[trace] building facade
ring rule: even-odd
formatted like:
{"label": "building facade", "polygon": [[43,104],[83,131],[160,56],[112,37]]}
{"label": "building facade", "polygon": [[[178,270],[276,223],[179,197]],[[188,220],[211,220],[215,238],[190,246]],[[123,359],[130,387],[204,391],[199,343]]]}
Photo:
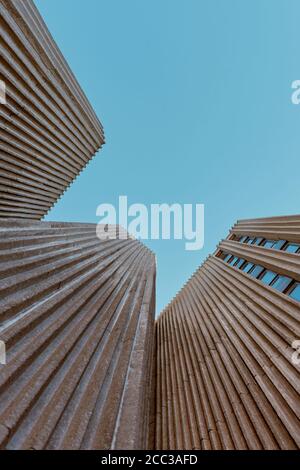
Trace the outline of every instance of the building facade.
{"label": "building facade", "polygon": [[300,337],[300,216],[239,221],[233,228],[228,238],[221,242],[216,253],[212,256],[196,271],[176,297],[161,314],[156,324],[156,408],[155,449],[295,449],[300,447],[300,366],[295,349]]}
{"label": "building facade", "polygon": [[137,240],[129,239],[101,240],[97,239],[95,224],[56,223],[5,219],[0,221],[0,338],[6,345],[6,365],[0,365],[0,449],[131,449],[147,447],[149,421],[150,391],[149,387],[153,349],[155,306],[155,256]]}
{"label": "building facade", "polygon": [[[148,444],[151,369],[153,354],[156,264],[154,255],[138,241],[118,236],[114,239],[99,240],[95,224],[47,223],[39,221],[59,198],[105,141],[102,126],[39,14],[32,0],[0,0],[1,55],[0,68],[0,293],[0,449],[121,449],[146,448]],[[107,227],[109,233],[116,227]]]}
{"label": "building facade", "polygon": [[45,215],[104,143],[103,128],[96,115],[43,21],[32,0],[0,0],[1,57],[0,66],[0,79],[4,89],[0,107],[0,217],[40,219]]}
{"label": "building facade", "polygon": [[40,222],[43,217],[105,141],[102,126],[65,61],[31,0],[0,0],[1,55],[0,70],[0,383],[0,449],[295,449],[300,447],[299,357],[297,350],[300,338],[300,216],[239,221],[232,229],[228,237],[195,273],[155,322],[155,292],[156,262],[154,254],[137,240],[121,237],[119,228],[106,226],[108,234],[117,233],[115,239],[98,239],[95,224]]}

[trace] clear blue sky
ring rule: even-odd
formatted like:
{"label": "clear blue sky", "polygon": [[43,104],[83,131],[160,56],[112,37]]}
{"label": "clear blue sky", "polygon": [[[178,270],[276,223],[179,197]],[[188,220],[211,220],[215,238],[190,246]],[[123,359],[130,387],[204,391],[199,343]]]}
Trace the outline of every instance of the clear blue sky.
{"label": "clear blue sky", "polygon": [[157,311],[161,310],[209,253],[213,252],[218,241],[226,236],[229,228],[237,219],[299,213],[300,192],[299,175],[300,147],[300,106],[291,104],[291,82],[300,78],[300,1],[294,0],[35,0],[49,28],[104,125],[107,144],[48,215],[47,220],[97,222],[96,207],[103,202],[116,203],[119,195],[128,195],[129,203],[204,203],[206,207],[206,241],[203,251],[186,252],[182,241],[154,241],[147,244],[156,252],[158,264]]}

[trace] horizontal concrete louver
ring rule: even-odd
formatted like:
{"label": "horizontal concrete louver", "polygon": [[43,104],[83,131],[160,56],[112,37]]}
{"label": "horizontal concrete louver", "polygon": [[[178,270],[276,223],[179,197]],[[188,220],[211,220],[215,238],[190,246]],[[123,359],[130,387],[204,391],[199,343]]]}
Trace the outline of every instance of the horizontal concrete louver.
{"label": "horizontal concrete louver", "polygon": [[[294,449],[300,447],[300,366],[292,364],[293,340],[300,340],[300,307],[298,302],[229,265],[217,256],[210,256],[194,274],[175,298],[161,314],[156,324],[156,341],[157,345],[156,368],[157,378],[155,400],[156,405],[155,448],[160,449]],[[299,279],[300,267],[300,255],[240,243],[230,240],[232,235],[249,235],[300,242],[300,216],[240,221],[234,226],[227,240],[221,243],[217,253],[221,250],[266,266],[276,272]]]}
{"label": "horizontal concrete louver", "polygon": [[6,84],[6,104],[0,104],[0,217],[40,219],[44,216],[104,143],[103,128],[87,99],[46,27],[32,0],[0,0],[0,79]]}
{"label": "horizontal concrete louver", "polygon": [[292,216],[287,216],[267,218],[243,220],[237,222],[232,228],[231,233],[240,235],[259,236],[276,240],[285,239],[291,242],[300,243],[300,215],[296,215]]}
{"label": "horizontal concrete louver", "polygon": [[3,219],[0,223],[0,338],[7,345],[7,365],[0,365],[0,449],[128,449],[143,448],[147,446],[148,421],[150,401],[150,378],[153,349],[155,305],[155,277],[156,265],[154,255],[138,241],[133,239],[100,241],[96,236],[94,224],[57,223]]}

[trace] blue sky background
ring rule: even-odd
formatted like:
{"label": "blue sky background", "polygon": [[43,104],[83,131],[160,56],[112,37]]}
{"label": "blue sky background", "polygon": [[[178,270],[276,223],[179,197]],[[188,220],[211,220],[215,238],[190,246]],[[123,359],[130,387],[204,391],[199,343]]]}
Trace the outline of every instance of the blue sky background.
{"label": "blue sky background", "polygon": [[103,202],[117,204],[119,195],[127,195],[130,203],[204,203],[206,207],[205,248],[200,252],[186,252],[183,241],[151,241],[147,243],[158,255],[157,311],[162,310],[209,253],[213,252],[219,240],[226,236],[229,228],[237,219],[299,213],[300,192],[299,175],[300,135],[300,107],[291,103],[291,82],[300,78],[299,29],[300,1],[294,0],[35,0],[49,28],[91,102],[104,126],[107,144],[48,215],[47,220],[97,222],[96,207]]}

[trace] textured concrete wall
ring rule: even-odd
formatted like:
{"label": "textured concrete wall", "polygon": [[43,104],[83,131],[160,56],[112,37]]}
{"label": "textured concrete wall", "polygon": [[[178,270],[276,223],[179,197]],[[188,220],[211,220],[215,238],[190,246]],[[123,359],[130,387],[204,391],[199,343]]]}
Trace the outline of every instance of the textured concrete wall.
{"label": "textured concrete wall", "polygon": [[146,447],[149,422],[150,375],[153,350],[155,297],[155,256],[139,242],[133,239],[101,241],[97,238],[94,224],[51,223],[5,219],[0,221],[0,339],[7,344],[7,365],[0,365],[0,449],[130,449]]}
{"label": "textured concrete wall", "polygon": [[98,241],[94,224],[42,223],[23,219],[41,219],[104,143],[102,127],[31,0],[0,0],[0,79],[6,84],[6,104],[0,104],[0,218],[0,340],[6,343],[7,365],[0,365],[0,449],[139,449],[147,447],[161,449],[294,449],[300,446],[299,366],[292,364],[293,341],[300,338],[300,303],[223,261],[220,253],[229,253],[300,282],[300,255],[239,242],[232,236],[247,235],[300,243],[300,216],[239,221],[233,228],[227,240],[222,241],[215,255],[208,259],[161,314],[154,329],[155,292],[155,258],[151,252],[136,240]]}
{"label": "textured concrete wall", "polygon": [[[219,257],[211,256],[196,272],[160,316],[156,325],[156,338],[157,346],[156,369],[157,378],[155,399],[156,417],[154,438],[156,449],[292,449],[300,447],[300,367],[293,364],[291,360],[294,350],[291,346],[294,340],[300,339],[300,303],[234,267],[228,265]],[[219,247],[217,254],[222,250],[299,280],[300,268],[300,255],[226,240]],[[233,235],[255,235],[279,240],[300,241],[300,216],[238,222],[234,227],[229,238]]]}
{"label": "textured concrete wall", "polygon": [[0,33],[1,37],[0,50],[0,78],[6,85],[6,104],[0,104],[0,217],[40,219],[51,207],[85,166],[104,142],[103,129],[89,103],[47,29],[32,0],[0,0]]}

